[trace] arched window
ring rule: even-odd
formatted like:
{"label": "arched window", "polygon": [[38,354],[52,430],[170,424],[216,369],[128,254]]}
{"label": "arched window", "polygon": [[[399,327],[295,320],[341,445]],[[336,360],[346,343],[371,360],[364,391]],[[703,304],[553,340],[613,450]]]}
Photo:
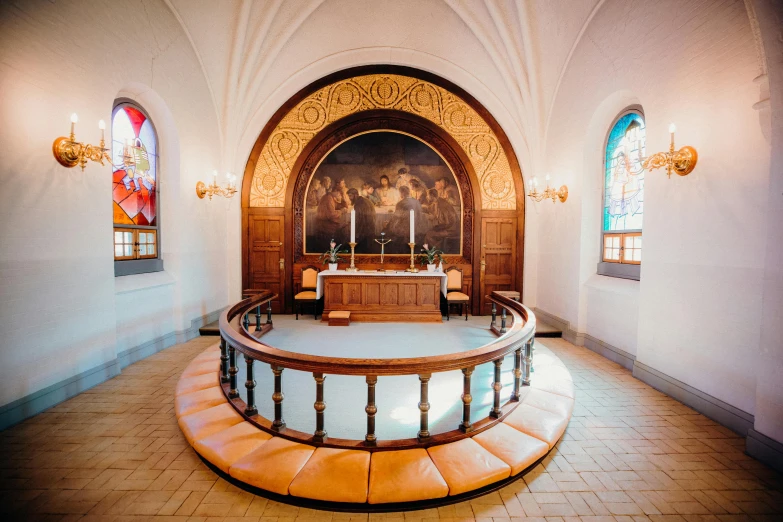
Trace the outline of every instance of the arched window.
{"label": "arched window", "polygon": [[159,232],[158,183],[157,169],[158,161],[158,146],[157,137],[153,124],[144,110],[133,103],[123,101],[116,104],[112,118],[112,159],[113,169],[112,192],[113,208],[115,275],[124,275],[162,270],[162,263],[159,256]]}
{"label": "arched window", "polygon": [[623,112],[616,120],[612,126],[607,139],[604,162],[604,190],[602,232],[602,258],[599,268],[599,274],[635,279],[639,279],[639,266],[642,260],[642,230],[644,203],[644,170],[641,163],[645,155],[646,129],[643,114],[635,108]]}

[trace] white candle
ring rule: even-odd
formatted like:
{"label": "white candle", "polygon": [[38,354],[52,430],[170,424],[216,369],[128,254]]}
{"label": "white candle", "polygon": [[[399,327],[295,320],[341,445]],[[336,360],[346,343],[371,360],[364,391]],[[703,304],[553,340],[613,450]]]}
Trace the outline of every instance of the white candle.
{"label": "white candle", "polygon": [[415,233],[414,214],[414,210],[410,209],[410,243],[415,243]]}
{"label": "white candle", "polygon": [[101,131],[101,141],[105,141],[104,132],[105,128],[105,124],[104,120],[99,120],[98,126]]}
{"label": "white candle", "polygon": [[351,222],[350,239],[351,243],[355,243],[355,218],[356,216],[355,209],[351,209]]}

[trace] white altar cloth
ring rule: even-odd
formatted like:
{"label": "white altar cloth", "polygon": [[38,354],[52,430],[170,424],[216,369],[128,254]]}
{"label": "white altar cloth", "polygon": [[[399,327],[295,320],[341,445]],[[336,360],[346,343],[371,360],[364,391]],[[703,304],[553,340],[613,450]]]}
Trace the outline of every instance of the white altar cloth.
{"label": "white altar cloth", "polygon": [[447,275],[442,272],[435,272],[423,271],[416,273],[401,271],[390,272],[370,271],[366,271],[349,272],[345,270],[325,270],[318,273],[316,292],[316,298],[319,299],[323,296],[323,278],[331,275],[350,276],[378,276],[401,277],[421,277],[425,276],[430,277],[437,276],[441,277],[441,292],[445,297],[447,293]]}

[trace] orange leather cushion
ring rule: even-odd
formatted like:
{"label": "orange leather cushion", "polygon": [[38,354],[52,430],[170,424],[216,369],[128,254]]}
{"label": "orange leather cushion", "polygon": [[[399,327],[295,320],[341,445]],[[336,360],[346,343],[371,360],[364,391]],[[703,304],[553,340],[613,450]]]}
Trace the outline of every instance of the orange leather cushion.
{"label": "orange leather cushion", "polygon": [[503,419],[503,422],[525,434],[529,435],[545,442],[552,448],[564,432],[569,420],[568,416],[558,414],[542,410],[523,403],[518,406],[513,412]]}
{"label": "orange leather cushion", "polygon": [[370,463],[370,452],[366,451],[318,447],[307,463],[294,479],[289,488],[290,494],[300,497],[326,501],[366,503],[368,492],[368,479]]}
{"label": "orange leather cushion", "polygon": [[336,318],[349,319],[350,317],[351,312],[349,311],[333,311],[329,312],[329,318]]}
{"label": "orange leather cushion", "polygon": [[224,403],[192,414],[183,416],[179,418],[178,423],[186,438],[191,445],[197,440],[204,438],[215,433],[217,433],[243,421],[243,419],[234,409],[230,404]]}
{"label": "orange leather cushion", "polygon": [[510,466],[489,452],[472,439],[468,438],[452,443],[431,447],[426,450],[449,486],[449,495],[455,495],[476,489],[506,478],[510,475],[511,470]]}
{"label": "orange leather cushion", "polygon": [[210,373],[217,373],[219,370],[219,359],[215,360],[203,360],[197,361],[195,360],[189,364],[183,372],[181,377],[188,377]]}
{"label": "orange leather cushion", "polygon": [[229,469],[229,474],[234,478],[265,490],[284,495],[289,494],[289,486],[294,478],[300,471],[314,452],[315,448],[311,446],[293,442],[279,437],[273,437],[258,448],[234,463]]}
{"label": "orange leather cushion", "polygon": [[451,291],[449,292],[448,292],[446,297],[448,301],[467,301],[469,300],[469,296],[461,292],[455,291]]}
{"label": "orange leather cushion", "polygon": [[543,410],[558,414],[566,417],[570,417],[574,406],[574,399],[564,396],[537,389],[533,387],[525,397],[524,403],[530,406]]}
{"label": "orange leather cushion", "polygon": [[200,354],[193,359],[194,361],[213,360],[219,360],[221,352],[220,353],[219,343],[210,347],[205,350]]}
{"label": "orange leather cushion", "polygon": [[458,270],[450,270],[446,272],[447,276],[447,290],[462,290],[462,273]]}
{"label": "orange leather cushion", "polygon": [[187,415],[210,408],[223,403],[228,403],[219,385],[203,389],[195,392],[179,395],[175,397],[175,412],[178,418]]}
{"label": "orange leather cushion", "polygon": [[296,300],[315,300],[316,298],[316,292],[314,291],[303,291],[296,294],[295,297]]}
{"label": "orange leather cushion", "polygon": [[555,394],[574,399],[575,397],[575,393],[573,383],[570,379],[562,379],[564,378],[554,379],[547,378],[541,374],[537,368],[531,379],[531,388],[549,392]]}
{"label": "orange leather cushion", "polygon": [[305,269],[302,273],[302,289],[312,289],[316,288],[317,282],[317,277],[318,271],[314,269]]}
{"label": "orange leather cushion", "polygon": [[184,376],[179,379],[175,389],[175,396],[181,395],[194,392],[203,389],[216,386],[219,384],[219,377],[217,372],[193,376]]}
{"label": "orange leather cushion", "polygon": [[198,453],[223,471],[228,473],[230,466],[269,440],[272,436],[248,422],[241,422],[221,431],[196,441],[194,447]]}
{"label": "orange leather cushion", "polygon": [[535,462],[549,451],[549,447],[547,443],[523,433],[501,422],[472,438],[491,453],[502,460],[511,467],[511,474],[516,475]]}
{"label": "orange leather cushion", "polygon": [[370,504],[413,501],[446,497],[449,492],[448,486],[424,448],[398,451],[383,451],[373,453],[371,457],[368,500]]}

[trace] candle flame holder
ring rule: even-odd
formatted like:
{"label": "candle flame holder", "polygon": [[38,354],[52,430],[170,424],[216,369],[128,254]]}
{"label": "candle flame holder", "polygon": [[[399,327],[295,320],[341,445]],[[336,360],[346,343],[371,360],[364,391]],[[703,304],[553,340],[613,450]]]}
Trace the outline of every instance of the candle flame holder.
{"label": "candle flame holder", "polygon": [[418,273],[419,269],[415,267],[414,263],[415,263],[414,255],[415,243],[411,242],[412,243],[408,243],[408,244],[411,249],[411,262],[410,267],[405,272]]}
{"label": "candle flame holder", "polygon": [[350,266],[345,270],[348,272],[357,272],[358,270],[355,265],[354,262],[354,256],[355,246],[358,244],[355,242],[350,242],[349,245],[351,249],[351,259]]}

